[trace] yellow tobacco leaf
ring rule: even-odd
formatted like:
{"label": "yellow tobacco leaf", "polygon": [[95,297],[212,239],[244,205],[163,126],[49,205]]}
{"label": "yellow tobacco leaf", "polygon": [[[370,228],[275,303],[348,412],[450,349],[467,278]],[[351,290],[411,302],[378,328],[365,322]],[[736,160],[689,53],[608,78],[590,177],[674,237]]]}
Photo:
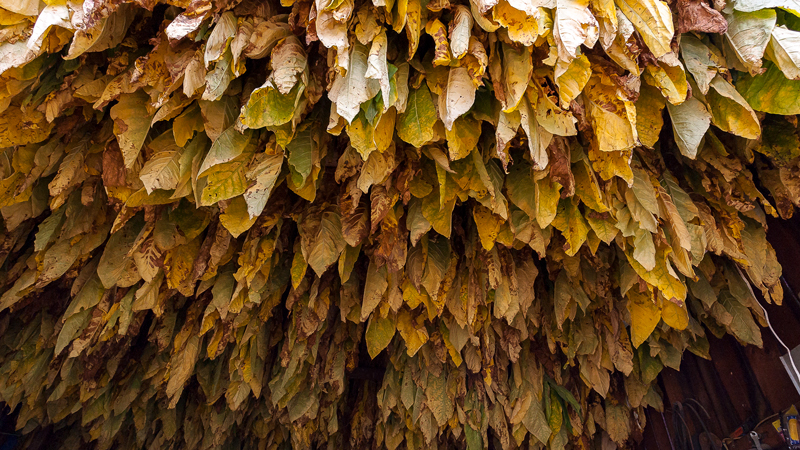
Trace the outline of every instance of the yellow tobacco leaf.
{"label": "yellow tobacco leaf", "polygon": [[555,228],[562,232],[566,240],[564,251],[570,256],[575,255],[586,240],[589,231],[589,227],[575,202],[573,198],[568,198],[561,201],[558,206],[558,213],[552,223]]}
{"label": "yellow tobacco leaf", "polygon": [[422,65],[422,66],[425,71],[425,82],[432,93],[438,96],[443,96],[447,88],[449,78],[450,70],[449,66],[437,66],[425,60]]}
{"label": "yellow tobacco leaf", "polygon": [[475,119],[470,115],[465,115],[456,119],[451,130],[446,130],[446,134],[449,158],[452,161],[456,161],[466,157],[475,149],[479,141],[481,133],[481,122]]}
{"label": "yellow tobacco leaf", "polygon": [[475,21],[481,29],[487,32],[494,32],[501,26],[495,22],[490,11],[489,10],[495,6],[497,2],[494,0],[487,1],[481,0],[470,0],[470,11]]}
{"label": "yellow tobacco leaf", "polygon": [[448,194],[453,194],[451,198],[440,197],[439,193],[435,191],[424,198],[422,204],[422,212],[424,216],[430,223],[434,230],[445,237],[449,238],[451,233],[452,217],[453,211],[457,198],[453,189],[453,183],[447,183]]}
{"label": "yellow tobacco leaf", "polygon": [[664,323],[677,330],[682,330],[686,329],[689,323],[689,318],[685,303],[678,304],[672,301],[665,300],[662,302],[661,315]]}
{"label": "yellow tobacco leaf", "polygon": [[710,83],[711,88],[706,96],[711,114],[712,123],[724,131],[749,139],[757,139],[761,133],[760,123],[755,113],[749,104],[729,82],[722,77],[718,75]]}
{"label": "yellow tobacco leaf", "polygon": [[367,4],[363,4],[357,10],[356,15],[358,22],[355,28],[355,34],[358,40],[364,45],[368,44],[380,33],[381,29],[377,22],[377,18],[374,9]]}
{"label": "yellow tobacco leaf", "polygon": [[601,241],[609,245],[615,238],[619,232],[615,222],[609,218],[601,218],[595,217],[591,214],[587,214],[586,219],[592,230]]}
{"label": "yellow tobacco leaf", "polygon": [[308,265],[303,255],[299,250],[299,245],[296,244],[291,266],[290,272],[291,276],[291,284],[294,289],[297,289],[305,277],[307,271]]}
{"label": "yellow tobacco leaf", "polygon": [[362,110],[353,120],[352,122],[346,125],[347,135],[353,148],[360,154],[363,160],[367,160],[370,154],[377,149],[375,142],[375,130],[373,126],[367,119]]}
{"label": "yellow tobacco leaf", "polygon": [[361,249],[361,244],[355,247],[347,246],[341,254],[338,263],[338,272],[343,284],[348,282],[350,278]]}
{"label": "yellow tobacco leaf", "polygon": [[562,404],[554,390],[550,390],[550,402],[551,408],[550,415],[548,419],[548,424],[553,433],[550,438],[550,445],[562,429],[564,419],[562,409]]}
{"label": "yellow tobacco leaf", "polygon": [[511,6],[507,0],[499,0],[492,10],[492,18],[499,24],[507,28],[509,38],[513,41],[517,42],[525,46],[533,46],[539,35],[539,27],[537,18],[515,8]]}
{"label": "yellow tobacco leaf", "polygon": [[371,260],[367,271],[360,317],[362,322],[366,321],[378,305],[383,297],[388,287],[388,274],[386,266],[378,266],[375,262]]}
{"label": "yellow tobacco leaf", "polygon": [[200,132],[204,130],[204,124],[200,108],[198,104],[194,103],[187,108],[177,117],[173,120],[173,133],[176,144],[181,147],[186,145],[196,132]]}
{"label": "yellow tobacco leaf", "polygon": [[475,85],[478,86],[484,85],[482,79],[489,62],[488,57],[482,43],[478,39],[473,36],[470,36],[468,53],[461,61],[461,65],[467,69]]}
{"label": "yellow tobacco leaf", "polygon": [[179,163],[183,153],[183,149],[176,144],[173,133],[169,130],[152,141],[148,146],[153,149],[158,149],[156,153],[152,155],[142,168],[139,174],[140,179],[150,195],[156,189],[171,190],[177,187],[180,177],[180,168]]}
{"label": "yellow tobacco leaf", "polygon": [[39,12],[39,5],[38,1],[30,0],[3,0],[0,3],[0,7],[13,13],[26,16],[36,16]]}
{"label": "yellow tobacco leaf", "polygon": [[211,63],[220,59],[232,40],[237,30],[237,21],[236,17],[232,11],[227,11],[220,16],[209,37],[206,45],[204,57],[204,65],[208,68]]}
{"label": "yellow tobacco leaf", "polygon": [[[388,22],[390,22],[394,31],[398,33],[402,32],[404,27],[405,27],[409,8],[409,0],[394,0],[396,1],[388,0],[391,2],[387,5],[387,10],[391,9],[392,13],[387,15]],[[379,5],[386,0],[377,0],[374,5]]]}
{"label": "yellow tobacco leaf", "polygon": [[387,317],[380,317],[377,313],[370,318],[367,327],[365,337],[367,347],[370,357],[374,359],[379,353],[389,345],[395,333],[395,321]]}
{"label": "yellow tobacco leaf", "polygon": [[225,209],[224,213],[220,215],[220,223],[230,232],[233,237],[237,237],[249,229],[255,222],[258,217],[251,217],[247,210],[247,204],[244,198],[240,196],[232,200]]}
{"label": "yellow tobacco leaf", "polygon": [[577,134],[577,130],[575,126],[577,120],[571,111],[562,109],[558,105],[558,96],[551,92],[545,92],[545,88],[541,86],[536,99],[532,99],[535,89],[528,89],[528,95],[533,105],[535,103],[537,121],[542,128],[553,135],[562,136],[573,136]]}
{"label": "yellow tobacco leaf", "polygon": [[535,218],[537,214],[536,210],[538,203],[536,200],[536,190],[530,166],[521,164],[513,164],[505,180],[505,186],[509,200],[531,218]]}
{"label": "yellow tobacco leaf", "polygon": [[656,65],[648,65],[643,75],[644,80],[653,87],[660,89],[662,95],[673,105],[680,105],[686,98],[688,90],[688,85],[685,71],[679,60],[675,66],[658,61]]}
{"label": "yellow tobacco leaf", "polygon": [[407,309],[403,308],[398,313],[396,326],[406,344],[406,351],[409,356],[413,357],[428,340],[428,334],[424,324],[424,320],[421,316],[417,316],[417,321]]}
{"label": "yellow tobacco leaf", "polygon": [[321,216],[318,230],[315,236],[310,236],[309,244],[302,247],[304,254],[306,260],[318,276],[322,276],[325,271],[338,260],[341,253],[344,249],[346,245],[342,233],[342,227],[341,216],[335,211],[324,211]]}
{"label": "yellow tobacco leaf", "polygon": [[[443,340],[446,348],[456,367],[458,367],[462,364],[463,360],[460,353],[459,349],[456,348],[450,338],[451,329],[449,329],[444,321],[439,321],[440,326],[439,328],[442,334]],[[455,332],[455,329],[452,330]]]}
{"label": "yellow tobacco leaf", "polygon": [[603,193],[600,189],[600,185],[595,174],[590,165],[585,153],[582,150],[577,157],[573,156],[572,170],[572,174],[575,180],[575,192],[584,204],[598,213],[603,213],[609,210],[603,199]]}
{"label": "yellow tobacco leaf", "polygon": [[260,154],[255,157],[254,163],[247,171],[245,175],[248,180],[254,181],[243,194],[244,199],[247,204],[248,215],[252,218],[257,218],[262,212],[279,177],[283,164],[284,158],[283,154],[273,155]]}
{"label": "yellow tobacco leaf", "polygon": [[514,111],[525,93],[528,86],[533,67],[532,56],[532,47],[522,46],[518,48],[502,43],[501,45],[503,57],[502,73],[505,95],[504,102],[502,99],[504,112],[510,112]]}
{"label": "yellow tobacco leaf", "polygon": [[271,53],[270,65],[274,69],[270,77],[281,94],[287,95],[303,77],[301,76],[306,69],[307,65],[307,56],[303,46],[299,40],[294,36],[290,36],[280,42],[276,45]]}
{"label": "yellow tobacco leaf", "polygon": [[[0,25],[5,26],[14,25],[22,23],[30,20],[30,17],[23,14],[16,13],[9,10],[4,6],[0,5],[4,9],[0,10]],[[30,3],[33,4],[33,2]],[[38,4],[37,7],[38,10]]]}
{"label": "yellow tobacco leaf", "polygon": [[[638,55],[641,51],[633,38],[633,34],[635,31],[633,23],[623,14],[617,14],[617,33],[614,39],[609,46],[605,49],[608,56],[621,67],[627,70],[632,74],[637,75],[641,74],[642,70],[639,66],[637,61]],[[601,31],[601,41],[602,39],[602,29]]]}
{"label": "yellow tobacco leaf", "polygon": [[396,165],[394,150],[394,145],[390,149],[384,152],[372,152],[370,156],[363,166],[357,182],[358,187],[362,192],[367,193],[372,185],[383,182],[386,178],[394,169]]}
{"label": "yellow tobacco leaf", "polygon": [[660,307],[656,303],[649,295],[637,292],[635,288],[627,292],[628,301],[627,306],[630,314],[631,322],[631,343],[636,349],[650,336],[661,319],[662,312]]}
{"label": "yellow tobacco leaf", "polygon": [[616,151],[608,152],[598,151],[593,148],[589,148],[588,156],[593,168],[600,176],[604,180],[610,180],[617,176],[623,179],[629,185],[633,185],[634,177],[630,166],[630,162],[632,151]]}
{"label": "yellow tobacco leaf", "polygon": [[214,204],[221,200],[229,199],[237,196],[243,194],[246,190],[249,184],[245,176],[246,169],[249,162],[253,155],[252,151],[245,151],[229,162],[217,165],[209,169],[208,173],[205,177],[206,183],[200,193],[200,204],[206,206]]}
{"label": "yellow tobacco leaf", "polygon": [[618,32],[618,19],[616,11],[616,7],[613,0],[591,0],[590,3],[591,8],[599,23],[599,41],[604,49],[609,48],[616,37]]}
{"label": "yellow tobacco leaf", "polygon": [[483,247],[487,251],[491,250],[494,246],[503,223],[502,219],[494,215],[491,210],[481,205],[477,204],[473,206],[473,216],[480,240]]}
{"label": "yellow tobacco leaf", "polygon": [[691,237],[685,223],[677,206],[664,188],[658,186],[659,200],[659,205],[661,212],[660,216],[668,222],[672,237],[677,240],[681,247],[685,250],[691,250]]}
{"label": "yellow tobacco leaf", "polygon": [[670,301],[677,302],[685,302],[687,290],[685,285],[679,278],[672,268],[668,260],[668,252],[660,248],[656,253],[656,264],[653,270],[646,270],[630,253],[626,252],[627,259],[637,274],[651,286],[657,288],[664,297]]}
{"label": "yellow tobacco leaf", "polygon": [[378,151],[385,152],[393,143],[394,134],[397,115],[397,108],[391,107],[381,115],[375,128],[373,138]]}
{"label": "yellow tobacco leaf", "polygon": [[672,21],[672,14],[667,4],[659,0],[615,0],[615,3],[622,13],[631,21],[654,56],[658,58],[671,51],[670,44],[674,34],[674,29]]}
{"label": "yellow tobacco leaf", "polygon": [[[414,55],[418,47],[422,29],[422,6],[420,0],[407,0],[406,14],[398,13],[398,17],[401,15],[405,16],[405,29],[409,47],[408,48],[408,59],[410,60]],[[398,5],[402,4],[405,0],[397,0]],[[398,26],[394,29],[399,32]]]}
{"label": "yellow tobacco leaf", "polygon": [[556,217],[560,208],[560,194],[561,186],[550,179],[550,177],[546,177],[539,179],[534,182],[535,201],[535,214],[530,217],[535,217],[539,226],[543,229],[550,225]]}
{"label": "yellow tobacco leaf", "polygon": [[164,263],[166,275],[167,286],[172,289],[176,289],[182,294],[186,296],[190,296],[194,294],[194,286],[191,282],[191,275],[195,260],[200,250],[201,238],[198,237],[186,243],[178,246],[167,253]]}
{"label": "yellow tobacco leaf", "polygon": [[350,123],[358,113],[362,104],[375,96],[380,90],[380,82],[375,79],[367,78],[369,48],[359,42],[355,42],[349,56],[349,65],[345,76],[338,75],[331,86],[328,96],[336,105],[337,113]]}
{"label": "yellow tobacco leaf", "polygon": [[514,111],[511,113],[507,113],[500,111],[495,131],[496,145],[496,152],[503,165],[503,170],[508,172],[508,166],[511,160],[508,148],[509,143],[516,135],[520,126],[521,118],[519,111]]}
{"label": "yellow tobacco leaf", "polygon": [[627,441],[630,435],[630,426],[629,411],[627,405],[613,403],[611,399],[607,397],[605,404],[605,418],[607,431],[612,441],[620,445]]}
{"label": "yellow tobacco leaf", "polygon": [[448,386],[446,373],[442,373],[439,377],[429,375],[425,391],[426,399],[426,403],[430,409],[434,417],[436,424],[440,427],[444,426],[448,421],[454,412],[454,401],[447,389]]}
{"label": "yellow tobacco leaf", "polygon": [[774,28],[771,35],[770,42],[767,48],[766,54],[768,58],[774,62],[789,79],[800,80],[800,32],[788,29],[786,26],[781,25]]}
{"label": "yellow tobacco leaf", "polygon": [[603,152],[629,150],[638,145],[638,137],[636,127],[636,110],[632,102],[617,98],[617,88],[608,76],[602,74],[593,73],[584,90],[584,98],[597,140],[598,149]]}
{"label": "yellow tobacco leaf", "polygon": [[28,110],[24,112],[21,110],[13,107],[0,113],[0,147],[10,147],[18,145],[24,145],[41,142],[49,136],[53,127],[53,123],[48,123],[45,118],[44,114],[37,110]]}
{"label": "yellow tobacco leaf", "polygon": [[560,101],[563,108],[568,108],[571,101],[579,95],[588,81],[592,73],[591,65],[588,59],[585,55],[581,55],[568,63],[561,60],[556,64],[554,78],[558,89]]}

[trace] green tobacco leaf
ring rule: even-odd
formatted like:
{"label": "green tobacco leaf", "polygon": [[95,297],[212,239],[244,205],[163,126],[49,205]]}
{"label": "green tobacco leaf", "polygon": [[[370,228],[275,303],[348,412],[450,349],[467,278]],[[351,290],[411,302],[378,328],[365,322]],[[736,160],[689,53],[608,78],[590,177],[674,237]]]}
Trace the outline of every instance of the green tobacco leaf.
{"label": "green tobacco leaf", "polygon": [[416,147],[420,147],[434,138],[433,128],[437,118],[433,102],[429,91],[427,85],[423,84],[420,88],[410,91],[405,111],[397,117],[397,129],[398,137],[404,141]]}
{"label": "green tobacco leaf", "polygon": [[667,105],[676,139],[676,143],[682,154],[687,157],[693,159],[696,157],[699,147],[709,127],[712,117],[703,103],[693,97],[689,97],[686,101],[679,105]]}
{"label": "green tobacco leaf", "polygon": [[126,167],[130,168],[135,162],[149,132],[152,114],[148,113],[147,104],[148,98],[141,90],[133,94],[125,94],[121,95],[118,103],[113,106],[110,111],[110,116],[114,121],[114,132],[117,136]]}
{"label": "green tobacco leaf", "polygon": [[150,147],[159,149],[145,164],[139,173],[139,177],[150,195],[155,189],[167,190],[176,189],[180,180],[180,164],[183,153],[183,149],[176,144],[172,132],[168,131],[152,141]]}
{"label": "green tobacco leaf", "polygon": [[209,170],[219,165],[230,162],[244,153],[251,146],[252,132],[248,130],[242,133],[231,127],[227,129],[215,140],[198,171],[198,176],[208,175]]}
{"label": "green tobacco leaf", "polygon": [[788,80],[778,67],[774,65],[768,65],[766,73],[755,76],[744,76],[738,80],[736,87],[748,104],[755,110],[775,114],[785,115],[800,114],[800,80]]}
{"label": "green tobacco leaf", "polygon": [[762,58],[770,41],[771,34],[776,22],[776,14],[774,10],[768,9],[762,9],[751,12],[734,11],[726,17],[728,28],[725,34],[727,41],[735,55],[751,74],[758,74],[762,66]]}
{"label": "green tobacco leaf", "polygon": [[780,8],[792,13],[793,14],[800,17],[800,3],[795,0],[738,0],[735,4],[734,8],[739,11],[752,12],[772,8]]}
{"label": "green tobacco leaf", "polygon": [[251,129],[280,126],[289,122],[295,114],[295,110],[302,97],[305,87],[302,83],[297,83],[288,94],[283,94],[268,80],[266,84],[254,90],[247,103],[242,109],[240,117],[242,124]]}

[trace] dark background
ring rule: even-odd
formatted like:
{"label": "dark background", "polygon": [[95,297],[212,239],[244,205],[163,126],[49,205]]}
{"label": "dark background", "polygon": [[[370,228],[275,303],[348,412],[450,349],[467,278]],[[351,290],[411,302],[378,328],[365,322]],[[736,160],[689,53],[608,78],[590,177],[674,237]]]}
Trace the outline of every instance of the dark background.
{"label": "dark background", "polygon": [[[782,412],[794,404],[800,408],[800,397],[779,358],[785,352],[768,328],[762,328],[764,347],[742,346],[730,334],[719,340],[709,333],[711,361],[703,359],[685,351],[680,372],[666,367],[657,381],[662,390],[665,410],[663,414],[651,408],[647,412],[647,425],[640,447],[648,450],[693,448],[699,450],[721,448],[695,438],[706,431],[722,439],[731,436],[741,427],[745,437],[729,444],[731,449],[745,449],[753,447],[747,433],[761,421],[776,413]],[[767,304],[757,291],[759,301],[765,306],[774,329],[790,349],[800,344],[800,219],[796,214],[791,220],[770,219],[768,225],[767,238],[775,249],[778,260],[783,268],[784,299],[782,305]],[[686,435],[694,436],[694,447],[685,446],[680,439]]]}

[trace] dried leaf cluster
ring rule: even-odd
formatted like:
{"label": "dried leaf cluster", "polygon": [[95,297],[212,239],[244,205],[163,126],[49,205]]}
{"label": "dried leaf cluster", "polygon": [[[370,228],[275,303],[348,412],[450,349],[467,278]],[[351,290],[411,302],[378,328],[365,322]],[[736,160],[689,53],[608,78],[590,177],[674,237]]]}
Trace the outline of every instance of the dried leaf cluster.
{"label": "dried leaf cluster", "polygon": [[17,411],[17,428],[29,440],[46,431],[64,448],[235,449],[334,448],[621,448],[641,436],[646,406],[663,407],[655,379],[663,367],[678,368],[685,350],[708,358],[707,332],[760,346],[764,320],[751,286],[769,301],[781,303],[780,267],[765,235],[767,215],[789,217],[800,201],[800,4],[792,0],[532,0],[217,0],[0,0],[0,262],[0,399]]}

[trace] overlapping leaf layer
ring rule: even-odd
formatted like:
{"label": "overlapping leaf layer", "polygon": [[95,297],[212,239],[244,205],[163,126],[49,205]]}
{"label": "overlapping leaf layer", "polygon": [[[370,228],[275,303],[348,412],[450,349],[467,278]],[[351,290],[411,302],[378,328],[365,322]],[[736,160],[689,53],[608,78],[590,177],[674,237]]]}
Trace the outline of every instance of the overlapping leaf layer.
{"label": "overlapping leaf layer", "polygon": [[17,427],[29,445],[44,435],[64,448],[232,449],[321,448],[579,448],[625,446],[642,434],[646,406],[663,407],[655,379],[663,366],[677,368],[685,351],[708,357],[708,332],[759,346],[764,319],[755,295],[781,303],[780,267],[765,235],[767,215],[789,217],[800,200],[800,4],[792,0],[545,0],[267,0],[0,0],[0,261],[0,399],[16,412]]}

